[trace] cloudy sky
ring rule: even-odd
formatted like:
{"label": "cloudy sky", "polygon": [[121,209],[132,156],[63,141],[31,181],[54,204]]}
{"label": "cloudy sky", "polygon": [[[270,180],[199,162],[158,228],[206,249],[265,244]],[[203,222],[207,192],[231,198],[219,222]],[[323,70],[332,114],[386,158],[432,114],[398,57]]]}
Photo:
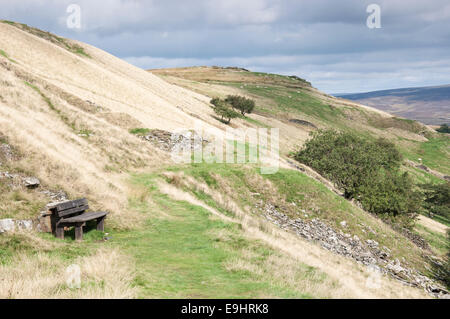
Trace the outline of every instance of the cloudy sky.
{"label": "cloudy sky", "polygon": [[[143,68],[155,68],[203,65],[238,66],[257,71],[299,76],[308,80],[316,87],[328,93],[358,92],[403,87],[450,84],[450,0],[277,0],[97,0],[0,0],[0,18],[25,23],[63,36],[77,39],[98,47]],[[78,4],[81,10],[81,29],[72,29],[67,27],[67,7],[71,4]],[[366,22],[370,14],[366,12],[368,4],[378,4],[381,9],[381,28],[368,28]]]}

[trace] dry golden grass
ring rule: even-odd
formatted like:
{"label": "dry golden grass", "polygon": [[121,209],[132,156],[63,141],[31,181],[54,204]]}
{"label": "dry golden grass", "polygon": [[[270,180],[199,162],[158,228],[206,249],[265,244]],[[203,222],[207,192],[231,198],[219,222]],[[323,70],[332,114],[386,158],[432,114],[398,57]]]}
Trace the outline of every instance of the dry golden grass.
{"label": "dry golden grass", "polygon": [[[153,75],[91,46],[79,43],[91,58],[77,55],[41,38],[4,23],[0,23],[0,40],[3,49],[16,63],[0,56],[0,66],[3,83],[0,87],[0,131],[8,137],[11,144],[20,148],[24,154],[23,166],[47,185],[54,185],[64,190],[73,198],[87,196],[93,208],[111,211],[111,221],[115,227],[131,228],[130,223],[124,224],[130,218],[118,217],[129,212],[127,208],[128,200],[125,178],[130,170],[157,167],[170,160],[169,156],[129,133],[128,129],[138,126],[168,130],[193,127],[199,120],[205,128],[215,132],[220,132],[227,127],[212,117],[213,112],[209,106],[209,98],[168,83]],[[237,126],[245,126],[244,120],[238,120]]]}
{"label": "dry golden grass", "polygon": [[78,258],[73,264],[78,265],[81,270],[81,288],[70,288],[67,284],[68,276],[65,269],[70,265],[57,258],[51,257],[47,254],[41,252],[34,255],[20,253],[15,256],[10,264],[0,266],[0,298],[12,298],[16,299],[29,298],[92,298],[99,299],[108,298],[119,299],[136,297],[136,290],[130,285],[133,278],[133,265],[127,256],[121,254],[118,250],[102,248],[91,256]]}
{"label": "dry golden grass", "polygon": [[254,252],[250,250],[245,250],[241,256],[233,258],[226,262],[225,266],[228,271],[246,271],[256,275],[261,278],[265,278],[269,280],[271,284],[289,288],[301,294],[307,295],[308,294],[317,298],[328,298],[351,297],[343,292],[338,281],[334,281],[319,271],[317,271],[312,267],[305,266],[302,260],[294,258],[285,254],[272,254],[261,263],[257,260]]}

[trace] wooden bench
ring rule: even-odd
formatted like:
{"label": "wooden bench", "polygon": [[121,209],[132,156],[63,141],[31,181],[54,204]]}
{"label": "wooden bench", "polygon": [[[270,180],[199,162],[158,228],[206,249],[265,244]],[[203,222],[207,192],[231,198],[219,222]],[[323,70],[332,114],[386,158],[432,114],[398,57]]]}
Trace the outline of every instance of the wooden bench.
{"label": "wooden bench", "polygon": [[86,212],[89,208],[87,199],[86,198],[64,202],[48,207],[51,215],[51,223],[52,233],[58,238],[64,239],[64,228],[66,227],[75,226],[75,240],[83,240],[83,226],[85,226],[87,221],[93,220],[97,220],[97,230],[104,231],[104,221],[108,212]]}

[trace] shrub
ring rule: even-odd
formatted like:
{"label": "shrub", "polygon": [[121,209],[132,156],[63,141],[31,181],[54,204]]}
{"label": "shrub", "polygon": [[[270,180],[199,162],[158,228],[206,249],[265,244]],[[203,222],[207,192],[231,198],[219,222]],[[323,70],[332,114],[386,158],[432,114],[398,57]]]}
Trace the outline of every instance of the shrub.
{"label": "shrub", "polygon": [[443,124],[437,129],[436,130],[437,132],[444,133],[450,133],[450,128],[447,124]]}
{"label": "shrub", "polygon": [[320,130],[312,133],[312,137],[295,156],[297,160],[311,167],[332,181],[344,191],[344,196],[348,199],[354,198],[358,199],[367,211],[377,214],[384,214],[393,216],[404,215],[413,216],[420,207],[420,198],[414,190],[414,184],[407,174],[401,174],[399,169],[402,161],[402,156],[391,142],[384,139],[373,141],[368,140],[351,133],[328,130]]}
{"label": "shrub", "polygon": [[[414,218],[421,207],[421,198],[415,190],[413,181],[407,173],[401,173],[397,171],[393,171],[381,169],[362,184],[358,190],[359,199],[364,209],[372,213],[379,214],[385,214],[390,216],[397,217],[402,214]],[[408,219],[412,222],[413,218]],[[403,225],[410,227],[411,225]]]}
{"label": "shrub", "polygon": [[313,132],[312,139],[308,140],[303,149],[295,155],[296,159],[313,168],[326,177],[336,183],[338,187],[344,190],[346,198],[353,198],[359,186],[363,184],[364,180],[377,172],[381,167],[387,169],[395,169],[399,167],[402,159],[401,155],[395,148],[393,144],[381,138],[375,142],[370,142],[354,134],[348,133],[340,133],[333,130],[321,130]]}
{"label": "shrub", "polygon": [[429,213],[440,215],[449,220],[450,218],[450,182],[439,184],[425,184],[421,185],[422,190],[423,188],[425,198],[423,202],[423,208]]}
{"label": "shrub", "polygon": [[225,101],[230,104],[233,108],[239,110],[242,115],[244,115],[247,113],[252,113],[253,110],[255,106],[255,102],[253,100],[246,98],[242,96],[234,95],[228,95]]}
{"label": "shrub", "polygon": [[239,114],[231,108],[230,104],[229,104],[223,100],[216,98],[215,98],[211,100],[211,104],[214,104],[213,109],[216,114],[221,117],[221,121],[227,124],[229,124],[232,118],[235,118],[239,116]]}

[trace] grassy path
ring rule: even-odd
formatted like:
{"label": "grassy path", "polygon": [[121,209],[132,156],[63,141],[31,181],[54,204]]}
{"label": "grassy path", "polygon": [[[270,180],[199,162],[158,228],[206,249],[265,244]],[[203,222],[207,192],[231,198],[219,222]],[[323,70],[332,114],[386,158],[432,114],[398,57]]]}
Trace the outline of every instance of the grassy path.
{"label": "grassy path", "polygon": [[[209,212],[202,208],[182,201],[174,201],[152,189],[152,198],[155,203],[152,208],[141,204],[140,210],[149,216],[146,226],[138,231],[115,233],[114,242],[120,243],[120,247],[125,253],[134,257],[137,271],[134,283],[139,289],[141,298],[260,298],[264,297],[275,298],[309,298],[314,297],[276,280],[266,268],[268,259],[276,257],[276,253],[261,243],[242,238],[238,225],[224,222],[211,216]],[[315,268],[299,263],[296,268],[298,279],[317,276]],[[139,177],[137,182],[152,185],[149,178]],[[159,215],[156,211],[164,211],[165,215]],[[246,264],[240,270],[237,264]]]}

